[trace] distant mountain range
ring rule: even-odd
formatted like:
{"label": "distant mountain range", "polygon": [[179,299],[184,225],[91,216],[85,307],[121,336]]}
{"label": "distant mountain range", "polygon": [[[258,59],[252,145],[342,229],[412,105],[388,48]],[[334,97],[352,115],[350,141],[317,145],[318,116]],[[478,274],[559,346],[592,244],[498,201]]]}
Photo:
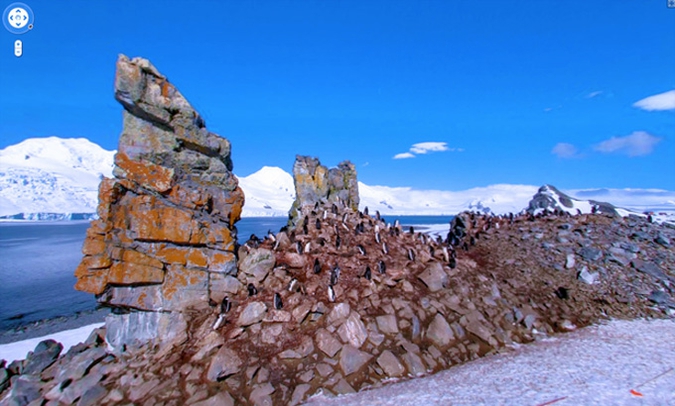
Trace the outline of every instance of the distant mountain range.
{"label": "distant mountain range", "polygon": [[[112,177],[114,151],[108,151],[84,138],[68,139],[49,137],[28,139],[20,143],[0,150],[0,218],[35,219],[78,219],[91,217],[96,210],[98,185],[103,176]],[[462,191],[420,190],[409,187],[372,186],[359,182],[360,206],[389,215],[452,215],[465,210],[471,210],[497,214],[520,211],[528,207],[529,202],[539,190],[539,186],[501,184],[474,188]],[[286,216],[294,199],[294,187],[292,175],[280,168],[266,166],[252,174],[238,179],[247,197],[242,216]],[[580,201],[592,200],[609,202],[617,206],[639,212],[649,211],[675,213],[675,192],[657,189],[588,189],[562,191]],[[577,205],[583,208],[590,205]]]}

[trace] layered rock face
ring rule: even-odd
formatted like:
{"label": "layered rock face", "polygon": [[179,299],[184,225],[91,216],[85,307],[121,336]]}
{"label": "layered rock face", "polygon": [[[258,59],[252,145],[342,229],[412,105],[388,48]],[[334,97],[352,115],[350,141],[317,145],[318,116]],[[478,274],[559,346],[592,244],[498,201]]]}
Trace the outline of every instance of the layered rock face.
{"label": "layered rock face", "polygon": [[98,220],[91,222],[83,248],[84,258],[75,273],[78,279],[76,289],[95,294],[101,304],[133,312],[125,314],[112,315],[108,323],[108,335],[114,345],[135,339],[153,338],[164,331],[168,336],[179,334],[185,324],[182,313],[187,310],[207,307],[210,299],[220,302],[223,296],[222,286],[225,276],[236,272],[235,246],[236,238],[235,222],[239,219],[245,198],[232,171],[229,141],[206,130],[204,121],[174,86],[147,60],[140,58],[130,59],[122,55],[118,58],[115,82],[115,97],[124,107],[123,117],[124,123],[115,160],[114,179],[102,179],[99,192]]}
{"label": "layered rock face", "polygon": [[297,225],[298,220],[302,217],[302,213],[306,213],[317,205],[336,204],[341,208],[345,207],[358,212],[359,198],[355,165],[348,161],[343,161],[335,168],[329,169],[321,164],[318,158],[297,155],[293,168],[293,174],[296,193],[296,197],[289,214],[289,224]]}

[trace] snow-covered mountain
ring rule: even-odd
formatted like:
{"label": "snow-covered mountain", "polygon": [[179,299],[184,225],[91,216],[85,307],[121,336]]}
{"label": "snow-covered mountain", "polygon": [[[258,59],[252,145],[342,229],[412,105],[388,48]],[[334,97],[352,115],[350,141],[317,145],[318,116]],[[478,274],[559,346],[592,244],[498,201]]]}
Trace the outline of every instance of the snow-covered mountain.
{"label": "snow-covered mountain", "polygon": [[293,179],[291,175],[280,168],[265,166],[258,171],[245,177],[239,177],[239,184],[245,194],[245,205],[242,212],[242,216],[247,217],[278,216],[287,216],[291,206],[295,198],[295,192]]}
{"label": "snow-covered mountain", "polygon": [[0,216],[14,215],[25,212],[27,218],[38,219],[48,218],[55,219],[66,217],[73,213],[95,213],[97,204],[98,186],[103,176],[112,177],[113,159],[115,151],[108,151],[84,138],[66,139],[55,137],[28,139],[20,143],[0,150]]}
{"label": "snow-covered mountain", "polygon": [[[97,204],[97,190],[101,176],[111,177],[115,151],[107,151],[85,139],[66,139],[50,137],[29,139],[0,151],[0,217],[13,216],[24,212],[23,218],[69,219],[70,213],[95,213]],[[496,214],[520,211],[528,207],[529,202],[539,190],[539,186],[500,184],[459,191],[421,190],[405,187],[372,186],[359,182],[360,208],[370,207],[371,212],[378,210],[385,215],[452,215],[465,210],[471,210]],[[247,199],[242,216],[286,216],[294,199],[294,188],[292,176],[281,168],[265,166],[253,174],[238,179]],[[608,202],[639,213],[648,211],[669,213],[670,218],[675,219],[675,191],[655,189],[578,189],[562,191],[574,199],[574,212],[578,206],[584,213],[590,210],[589,200]]]}

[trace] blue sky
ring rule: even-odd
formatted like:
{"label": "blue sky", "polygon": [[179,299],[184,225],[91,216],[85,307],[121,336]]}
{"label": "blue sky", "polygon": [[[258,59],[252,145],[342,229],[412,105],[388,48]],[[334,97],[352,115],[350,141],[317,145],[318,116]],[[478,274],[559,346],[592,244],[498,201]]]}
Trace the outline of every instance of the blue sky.
{"label": "blue sky", "polygon": [[[265,165],[278,166],[290,171],[296,154],[314,155],[330,167],[347,158],[357,165],[359,180],[369,184],[455,190],[498,183],[553,184],[561,188],[628,187],[675,189],[675,9],[667,9],[667,0],[561,1],[358,1],[336,0],[308,1],[132,1],[128,0],[48,1],[25,0],[35,13],[35,29],[17,36],[0,27],[0,149],[34,136],[86,137],[107,149],[115,149],[121,128],[121,107],[113,98],[114,63],[119,53],[147,58],[174,83],[206,120],[208,129],[231,140],[235,173],[243,177]],[[24,41],[24,55],[18,59],[11,53],[15,38]],[[2,10],[13,1],[0,1]]]}

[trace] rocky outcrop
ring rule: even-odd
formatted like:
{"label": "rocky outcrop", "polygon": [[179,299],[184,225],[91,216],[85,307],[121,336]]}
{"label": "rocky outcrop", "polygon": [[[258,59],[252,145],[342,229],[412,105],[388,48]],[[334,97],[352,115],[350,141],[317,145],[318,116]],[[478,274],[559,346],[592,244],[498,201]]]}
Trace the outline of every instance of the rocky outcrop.
{"label": "rocky outcrop", "polygon": [[229,141],[207,130],[204,121],[175,87],[147,60],[139,58],[130,59],[122,55],[118,59],[115,80],[115,97],[123,106],[123,128],[115,158],[114,179],[102,179],[99,191],[98,219],[92,222],[82,249],[84,257],[74,274],[78,277],[76,289],[95,294],[101,304],[116,308],[125,314],[113,314],[107,318],[108,333],[114,332],[111,342],[120,345],[135,339],[151,339],[155,337],[180,336],[186,325],[183,314],[187,309],[207,308],[209,300],[220,302],[224,294],[221,288],[227,275],[236,273],[235,245],[236,239],[235,223],[239,218],[245,198],[232,171],[231,148]]}
{"label": "rocky outcrop", "polygon": [[293,168],[293,175],[296,193],[296,197],[289,214],[289,221],[290,225],[296,225],[302,214],[314,208],[317,203],[320,205],[335,204],[339,206],[348,208],[354,211],[358,211],[359,200],[357,176],[354,164],[348,161],[343,161],[335,168],[329,169],[321,164],[318,158],[297,155]]}
{"label": "rocky outcrop", "polygon": [[529,203],[526,211],[533,214],[538,214],[544,212],[564,212],[572,214],[579,214],[592,212],[613,215],[618,215],[616,207],[609,203],[590,200],[588,201],[575,199],[562,192],[552,185],[544,185],[537,192]]}

